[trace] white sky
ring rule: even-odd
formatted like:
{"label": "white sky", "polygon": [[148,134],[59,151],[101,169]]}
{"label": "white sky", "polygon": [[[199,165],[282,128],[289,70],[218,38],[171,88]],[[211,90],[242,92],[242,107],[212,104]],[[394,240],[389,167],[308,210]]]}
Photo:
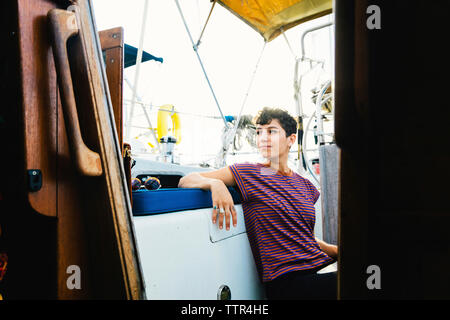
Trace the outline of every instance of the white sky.
{"label": "white sky", "polygon": [[[177,147],[178,152],[195,163],[219,152],[221,131],[223,127],[223,121],[200,117],[200,115],[216,116],[220,115],[192,47],[174,0],[149,0],[144,43],[144,50],[165,60],[163,64],[153,61],[142,63],[137,94],[143,101],[156,107],[166,104],[173,104],[178,111],[199,115],[195,116],[181,115],[182,127],[182,140]],[[259,34],[220,5],[216,5],[206,29],[199,49],[199,53],[224,115],[237,115],[243,103],[258,58],[264,43],[263,39]],[[296,116],[293,83],[295,59],[282,35],[267,44],[242,114],[254,114],[264,106],[274,106],[283,108]],[[144,8],[144,0],[93,0],[98,31],[120,26],[124,27],[125,43],[138,47]],[[330,79],[333,59],[333,35],[330,27],[306,36],[306,56],[326,61],[325,71],[321,73],[322,79]],[[211,7],[210,0],[179,0],[180,4],[194,40],[197,41]],[[288,30],[285,34],[296,55],[300,56],[300,34],[306,29],[318,24],[330,21],[331,17],[327,16]],[[305,78],[304,97],[303,101],[305,114],[311,114],[315,109],[306,96],[316,82],[317,72]],[[136,106],[134,112],[133,125],[148,127],[140,106]],[[125,69],[124,76],[133,83],[135,67]],[[131,99],[131,91],[124,83],[124,100]],[[150,113],[152,124],[156,127],[156,112],[154,108]],[[140,137],[139,141],[155,143],[151,137]],[[132,138],[145,131],[135,129],[131,133]]]}

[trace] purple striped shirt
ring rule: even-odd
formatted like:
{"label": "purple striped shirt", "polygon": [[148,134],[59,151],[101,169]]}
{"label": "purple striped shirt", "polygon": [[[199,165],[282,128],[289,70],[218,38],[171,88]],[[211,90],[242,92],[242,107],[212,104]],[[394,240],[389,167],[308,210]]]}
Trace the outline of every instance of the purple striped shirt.
{"label": "purple striped shirt", "polygon": [[314,205],[320,194],[311,182],[294,172],[291,176],[284,176],[261,164],[243,163],[229,166],[242,195],[243,199],[243,207],[246,229],[250,244],[260,276],[263,282],[270,281],[285,273],[292,271],[314,269],[326,266],[334,260],[321,250],[314,237],[315,213]]}

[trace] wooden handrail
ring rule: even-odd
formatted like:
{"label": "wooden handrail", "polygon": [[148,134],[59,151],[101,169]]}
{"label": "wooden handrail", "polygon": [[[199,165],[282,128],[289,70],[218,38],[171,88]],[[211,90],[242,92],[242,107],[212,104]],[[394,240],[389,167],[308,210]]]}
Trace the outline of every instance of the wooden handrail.
{"label": "wooden handrail", "polygon": [[91,176],[101,176],[103,171],[99,154],[89,149],[85,144],[82,137],[79,122],[76,103],[74,93],[67,48],[67,42],[69,38],[78,34],[79,30],[77,26],[75,13],[69,11],[58,9],[53,9],[48,12],[48,17],[50,21],[51,31],[53,38],[52,44],[55,63],[64,117],[70,147],[77,169],[82,175]]}

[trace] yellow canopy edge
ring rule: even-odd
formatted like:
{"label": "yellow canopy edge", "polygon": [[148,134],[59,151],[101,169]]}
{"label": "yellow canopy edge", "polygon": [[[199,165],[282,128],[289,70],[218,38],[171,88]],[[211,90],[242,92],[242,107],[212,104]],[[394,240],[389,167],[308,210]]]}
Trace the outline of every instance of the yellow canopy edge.
{"label": "yellow canopy edge", "polygon": [[274,39],[280,34],[282,30],[285,31],[297,25],[330,13],[332,12],[332,0],[218,0],[219,3],[245,22],[258,32],[268,42]]}

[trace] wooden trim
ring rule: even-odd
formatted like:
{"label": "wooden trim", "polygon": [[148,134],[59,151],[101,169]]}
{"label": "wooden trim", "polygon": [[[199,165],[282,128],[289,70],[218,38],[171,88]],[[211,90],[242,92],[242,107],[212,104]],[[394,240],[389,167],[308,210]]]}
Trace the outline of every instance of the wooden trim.
{"label": "wooden trim", "polygon": [[123,28],[121,27],[105,30],[99,32],[99,36],[102,50],[104,54],[104,59],[111,101],[114,111],[114,117],[119,143],[123,152],[123,80],[124,58],[124,45]]}

